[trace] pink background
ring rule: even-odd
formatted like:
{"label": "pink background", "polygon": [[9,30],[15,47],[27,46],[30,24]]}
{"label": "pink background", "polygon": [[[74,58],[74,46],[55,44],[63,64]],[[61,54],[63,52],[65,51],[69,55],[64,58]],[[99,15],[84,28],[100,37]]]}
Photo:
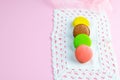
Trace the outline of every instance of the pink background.
{"label": "pink background", "polygon": [[[53,80],[52,69],[51,64],[52,66],[51,59],[51,42],[50,38],[52,30],[52,21],[53,9],[50,5],[50,0],[0,0],[0,80]],[[120,0],[114,0],[112,1],[113,9],[113,13],[111,17],[110,18],[112,26],[111,25],[111,30],[113,46],[115,52],[117,56],[117,60],[119,63],[120,59],[120,46],[119,48],[120,42],[120,36],[119,38],[120,32],[120,8],[119,10],[120,4]],[[120,73],[120,63],[118,64],[119,70]]]}

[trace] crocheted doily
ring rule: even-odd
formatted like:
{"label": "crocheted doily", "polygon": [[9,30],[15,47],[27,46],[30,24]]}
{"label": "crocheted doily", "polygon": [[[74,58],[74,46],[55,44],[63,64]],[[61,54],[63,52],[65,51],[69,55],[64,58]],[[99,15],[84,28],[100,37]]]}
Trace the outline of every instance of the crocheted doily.
{"label": "crocheted doily", "polygon": [[[115,57],[114,59],[114,54],[111,46],[110,29],[110,25],[108,19],[104,13],[99,13],[92,11],[88,10],[70,9],[58,9],[54,10],[54,27],[52,35],[52,61],[54,77],[54,80],[120,80],[118,76],[118,72]],[[75,57],[75,49],[73,43],[73,38],[74,40],[73,33],[73,29],[72,25],[71,25],[74,18],[78,16],[83,16],[87,18],[90,22],[90,37],[92,41],[92,46],[91,46],[93,53],[93,58],[89,62],[82,64],[77,61]]]}

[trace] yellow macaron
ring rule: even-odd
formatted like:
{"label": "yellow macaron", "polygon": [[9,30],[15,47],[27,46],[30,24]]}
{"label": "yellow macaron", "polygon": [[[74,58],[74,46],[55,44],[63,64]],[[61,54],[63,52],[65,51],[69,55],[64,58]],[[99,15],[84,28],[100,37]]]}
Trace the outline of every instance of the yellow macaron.
{"label": "yellow macaron", "polygon": [[83,24],[87,26],[90,26],[90,24],[87,18],[83,17],[84,16],[80,16],[78,17],[77,17],[74,19],[72,24],[74,27],[80,24]]}

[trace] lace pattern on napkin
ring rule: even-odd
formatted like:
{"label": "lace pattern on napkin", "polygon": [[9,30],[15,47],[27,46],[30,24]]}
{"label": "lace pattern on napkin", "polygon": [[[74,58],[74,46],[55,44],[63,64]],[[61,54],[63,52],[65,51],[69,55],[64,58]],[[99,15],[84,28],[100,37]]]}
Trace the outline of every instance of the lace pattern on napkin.
{"label": "lace pattern on napkin", "polygon": [[[104,13],[97,13],[93,11],[88,10],[70,9],[58,9],[54,10],[54,27],[52,35],[52,61],[54,77],[54,80],[120,80],[118,76],[118,72],[116,63],[111,45],[110,30],[110,25],[108,19]],[[92,40],[92,45],[91,47],[93,51],[93,58],[88,62],[84,64],[79,63],[76,59],[74,55],[75,47],[74,49],[73,42],[73,28],[71,25],[73,19],[78,16],[85,16],[90,22],[90,37]]]}

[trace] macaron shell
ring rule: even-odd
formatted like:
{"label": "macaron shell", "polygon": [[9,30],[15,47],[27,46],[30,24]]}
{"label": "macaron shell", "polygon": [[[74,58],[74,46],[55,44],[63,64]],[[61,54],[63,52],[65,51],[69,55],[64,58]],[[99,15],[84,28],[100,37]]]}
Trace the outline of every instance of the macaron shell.
{"label": "macaron shell", "polygon": [[85,45],[83,45],[79,46],[77,49],[76,47],[75,55],[77,60],[81,63],[83,63],[87,62],[92,58],[93,54],[91,48]]}
{"label": "macaron shell", "polygon": [[77,35],[74,39],[74,47],[76,48],[81,45],[84,45],[91,46],[92,41],[91,40],[89,36],[85,34],[81,34]]}
{"label": "macaron shell", "polygon": [[89,36],[90,35],[90,31],[88,27],[87,26],[83,24],[80,24],[76,26],[73,31],[73,36],[75,37],[79,34],[85,34]]}
{"label": "macaron shell", "polygon": [[88,20],[87,19],[87,18],[80,16],[78,17],[76,17],[73,21],[73,25],[74,27],[79,24],[83,24],[87,26],[90,26],[90,24]]}

